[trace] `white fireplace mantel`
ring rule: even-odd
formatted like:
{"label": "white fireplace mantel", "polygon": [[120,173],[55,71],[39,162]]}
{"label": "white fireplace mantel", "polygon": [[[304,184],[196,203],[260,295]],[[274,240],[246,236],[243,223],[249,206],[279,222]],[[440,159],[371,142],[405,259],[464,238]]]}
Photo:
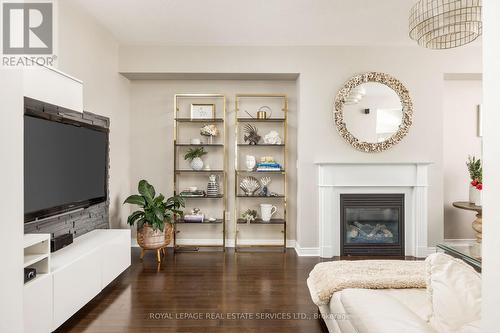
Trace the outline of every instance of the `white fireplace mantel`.
{"label": "white fireplace mantel", "polygon": [[428,213],[428,168],[431,163],[425,162],[402,162],[400,163],[316,163],[318,170],[319,214],[319,236],[320,256],[326,258],[340,255],[340,194],[347,193],[400,193],[405,195],[405,255],[409,256],[424,257],[428,255],[427,233]]}

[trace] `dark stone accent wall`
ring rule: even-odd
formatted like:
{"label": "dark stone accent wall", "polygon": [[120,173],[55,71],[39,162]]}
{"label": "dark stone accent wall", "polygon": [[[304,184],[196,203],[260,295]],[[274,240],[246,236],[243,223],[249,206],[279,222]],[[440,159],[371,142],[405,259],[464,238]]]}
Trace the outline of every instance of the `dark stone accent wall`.
{"label": "dark stone accent wall", "polygon": [[[68,233],[72,233],[74,238],[78,237],[95,229],[109,229],[109,200],[108,201],[94,205],[81,210],[43,219],[40,221],[36,221],[24,224],[24,233],[49,233],[53,236],[57,236]],[[101,116],[85,111],[83,113],[34,100],[29,98],[25,97],[25,105],[29,104],[30,108],[40,111],[58,115],[64,118],[72,119],[77,121],[91,124],[105,128],[109,128],[110,123],[109,118]],[[109,159],[108,161],[108,197],[109,198]]]}
{"label": "dark stone accent wall", "polygon": [[34,222],[26,224],[24,230],[25,233],[49,233],[56,237],[63,234],[72,233],[74,238],[75,238],[80,236],[95,229],[105,229],[109,228],[109,221],[108,202],[97,204],[82,210],[77,211],[60,216],[56,216],[42,220],[41,222]]}

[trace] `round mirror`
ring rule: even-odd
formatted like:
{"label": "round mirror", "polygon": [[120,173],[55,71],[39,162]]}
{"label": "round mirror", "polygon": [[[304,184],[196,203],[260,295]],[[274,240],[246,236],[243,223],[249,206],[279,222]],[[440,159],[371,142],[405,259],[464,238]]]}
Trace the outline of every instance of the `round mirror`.
{"label": "round mirror", "polygon": [[355,76],[347,82],[337,95],[335,102],[335,121],[340,134],[349,143],[357,149],[368,152],[376,152],[386,150],[401,140],[407,133],[412,121],[412,104],[407,89],[396,79],[386,74],[370,72]]}

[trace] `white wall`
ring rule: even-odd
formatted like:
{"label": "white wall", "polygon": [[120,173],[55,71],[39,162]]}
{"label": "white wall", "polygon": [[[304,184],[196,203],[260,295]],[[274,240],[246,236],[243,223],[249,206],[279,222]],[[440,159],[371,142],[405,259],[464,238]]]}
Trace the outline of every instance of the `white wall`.
{"label": "white wall", "polygon": [[444,91],[444,107],[443,138],[444,156],[443,160],[444,182],[444,236],[448,239],[475,239],[475,234],[470,225],[475,218],[475,213],[454,208],[451,202],[458,201],[468,201],[470,178],[465,163],[469,155],[481,158],[481,138],[477,136],[477,107],[482,101],[482,80],[445,80]]}
{"label": "white wall", "polygon": [[498,239],[500,232],[500,207],[499,203],[500,193],[500,150],[499,146],[500,138],[499,123],[500,125],[500,100],[498,96],[498,88],[500,84],[500,39],[500,22],[498,18],[500,14],[500,3],[496,0],[484,0],[483,5],[483,23],[484,35],[483,39],[484,53],[484,93],[483,97],[484,117],[484,173],[485,183],[483,221],[483,301],[482,328],[485,333],[498,333],[498,314],[500,294],[498,286],[500,279],[500,262],[499,258],[500,246]]}
{"label": "white wall", "polygon": [[[235,106],[234,96],[238,93],[286,93],[289,99],[289,124],[288,186],[289,202],[287,238],[295,241],[296,213],[296,190],[297,186],[296,165],[297,114],[296,87],[295,81],[217,80],[147,80],[143,81],[132,81],[131,90],[131,146],[130,153],[131,159],[130,178],[134,187],[140,179],[148,179],[158,191],[167,195],[173,195],[173,117],[174,97],[175,93],[220,93],[226,95],[226,105],[228,169],[228,212],[234,216],[234,147],[235,137],[234,128]],[[188,239],[220,239],[220,227],[183,225],[178,228],[187,232],[179,234],[179,238]],[[279,231],[282,226],[270,226],[266,228],[253,228],[249,230],[242,226],[240,237],[249,240],[280,240],[282,236]],[[272,155],[282,163],[282,148],[240,148],[240,161],[244,161],[243,152],[259,157]],[[244,102],[240,106],[242,113],[245,109],[254,114],[258,106],[269,105],[274,111],[274,116],[279,116],[282,100],[276,101],[278,105],[272,105],[273,101],[268,99],[258,99],[255,106]],[[188,143],[191,136],[200,138],[199,129],[202,124],[189,125],[185,123],[179,130],[179,143]],[[180,180],[179,191],[188,186],[196,186],[205,190],[208,179],[204,176],[184,176]],[[195,200],[187,200],[188,208],[198,207],[206,214],[214,213],[214,217],[222,211],[222,206],[213,207],[208,201]],[[180,105],[180,117],[189,116],[189,103],[213,103],[217,100],[183,99]],[[221,155],[219,148],[210,148],[217,151],[204,157],[213,170],[222,166]],[[226,238],[234,240],[234,218],[227,223]],[[270,186],[271,191],[280,192],[282,185],[276,176]],[[246,204],[258,203],[258,199],[240,199],[240,208],[246,207]],[[181,148],[179,155],[181,168],[189,168],[182,157],[186,150]],[[270,130],[263,124],[256,124],[262,137]],[[280,203],[279,199],[269,199],[272,204]],[[222,105],[217,102],[216,109],[221,113]],[[274,228],[273,232],[269,233],[269,228]],[[282,213],[282,206],[277,205]],[[218,117],[223,116],[218,112]],[[245,167],[240,164],[240,169]]]}
{"label": "white wall", "polygon": [[2,268],[0,274],[0,332],[19,333],[23,331],[23,322],[22,318],[23,308],[22,300],[23,292],[23,248],[22,244],[23,240],[24,203],[23,192],[24,177],[23,170],[23,119],[22,74],[20,70],[8,69],[0,69],[0,108],[2,112],[2,121],[0,121],[0,155],[2,159],[0,179],[3,188],[0,201],[2,210],[0,242],[5,254],[2,263]]}
{"label": "white wall", "polygon": [[59,26],[58,69],[83,81],[84,85],[84,109],[90,112],[110,117],[110,219],[112,227],[124,227],[130,210],[128,206],[122,206],[123,200],[130,194],[129,165],[130,161],[129,154],[130,139],[129,132],[130,117],[129,112],[129,81],[118,74],[118,45],[113,36],[85,12],[66,1],[59,1],[58,12]]}
{"label": "white wall", "polygon": [[[120,51],[120,71],[140,73],[300,73],[298,92],[298,198],[297,241],[301,247],[318,247],[318,225],[314,162],[325,161],[430,161],[434,163],[430,171],[429,216],[429,241],[431,245],[443,238],[443,141],[442,137],[443,73],[481,73],[481,51],[476,47],[467,47],[447,51],[437,52],[414,47],[145,47],[121,46]],[[403,142],[387,152],[376,154],[368,154],[356,151],[343,141],[334,127],[332,112],[335,94],[352,75],[363,71],[382,71],[393,75],[407,85],[414,102],[415,114],[413,128]]]}

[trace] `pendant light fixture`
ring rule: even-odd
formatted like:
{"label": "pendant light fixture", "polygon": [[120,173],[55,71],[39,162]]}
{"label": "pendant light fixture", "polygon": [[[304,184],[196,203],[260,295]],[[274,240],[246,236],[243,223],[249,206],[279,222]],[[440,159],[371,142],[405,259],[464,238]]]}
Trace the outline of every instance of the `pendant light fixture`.
{"label": "pendant light fixture", "polygon": [[482,32],[481,12],[482,6],[482,0],[419,0],[412,8],[410,12],[409,22],[410,38],[416,41],[420,46],[431,49],[448,49],[458,47],[470,43],[479,37]]}

